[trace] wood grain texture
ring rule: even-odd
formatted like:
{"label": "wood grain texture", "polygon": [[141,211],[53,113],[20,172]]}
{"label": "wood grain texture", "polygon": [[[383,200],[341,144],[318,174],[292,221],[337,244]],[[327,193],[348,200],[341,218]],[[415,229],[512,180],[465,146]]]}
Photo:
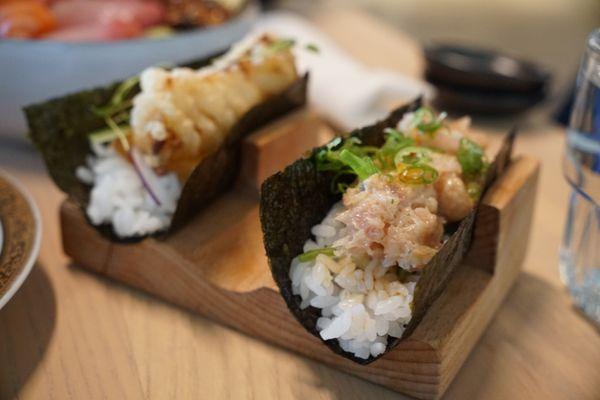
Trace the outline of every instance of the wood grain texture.
{"label": "wood grain texture", "polygon": [[114,244],[107,241],[87,223],[82,211],[75,203],[66,200],[61,207],[61,224],[64,249],[77,265],[138,288],[250,335],[286,348],[363,378],[419,398],[434,399],[442,395],[485,328],[516,277],[525,255],[538,174],[538,163],[529,157],[516,160],[485,196],[474,238],[475,250],[483,260],[492,260],[493,265],[482,268],[478,261],[460,267],[449,288],[432,307],[414,333],[387,355],[367,366],[359,365],[332,352],[320,341],[305,331],[289,312],[272,279],[264,252],[258,214],[258,199],[244,192],[244,187],[254,186],[260,177],[270,175],[286,165],[270,161],[278,158],[287,162],[321,142],[319,132],[329,132],[311,113],[301,112],[283,118],[246,139],[244,165],[252,172],[238,181],[238,185],[191,221],[175,235],[162,240],[148,238],[137,244]]}
{"label": "wood grain texture", "polygon": [[[23,287],[0,313],[0,399],[7,399],[256,399],[381,400],[406,399],[403,395],[255,339],[127,287],[71,267],[60,243],[58,209],[64,197],[50,181],[37,154],[29,147],[0,138],[0,167],[19,179],[31,193],[40,208],[43,221],[43,242],[38,263]],[[558,276],[558,247],[566,214],[568,187],[562,178],[560,159],[563,149],[564,130],[536,118],[523,131],[516,145],[517,153],[535,155],[542,163],[530,242],[522,271],[494,317],[446,392],[444,399],[490,399],[596,400],[600,397],[600,334],[574,310]],[[413,74],[412,65],[422,65],[418,50],[418,46],[405,36],[360,12],[339,9],[334,12],[315,12],[314,21],[355,56],[366,63]],[[477,126],[486,130],[494,142],[513,122],[474,120]],[[357,28],[348,31],[349,21]],[[568,32],[560,32],[567,42]]]}
{"label": "wood grain texture", "polygon": [[263,181],[275,172],[284,168],[303,155],[306,151],[326,143],[334,137],[334,133],[331,128],[322,122],[315,112],[306,108],[280,119],[252,134],[249,140],[245,140],[242,147],[242,164],[240,168],[239,183],[250,188],[258,195]]}

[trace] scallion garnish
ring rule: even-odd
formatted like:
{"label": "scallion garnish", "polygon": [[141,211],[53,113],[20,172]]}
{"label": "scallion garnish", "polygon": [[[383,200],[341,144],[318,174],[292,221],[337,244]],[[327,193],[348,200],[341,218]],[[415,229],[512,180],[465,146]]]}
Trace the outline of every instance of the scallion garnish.
{"label": "scallion garnish", "polygon": [[467,138],[462,138],[460,141],[459,149],[457,153],[457,158],[461,166],[463,174],[467,177],[474,177],[480,174],[486,166],[486,163],[484,159],[484,152],[481,146]]}
{"label": "scallion garnish", "polygon": [[128,98],[133,90],[139,83],[139,76],[134,76],[124,81],[117,87],[110,100],[107,104],[101,107],[92,107],[92,110],[95,114],[104,118],[113,116],[118,113],[126,110],[132,106],[132,101]]}
{"label": "scallion garnish", "polygon": [[309,43],[305,45],[305,49],[314,53],[319,53],[320,51],[319,47],[315,44],[313,43]]}
{"label": "scallion garnish", "polygon": [[434,112],[430,109],[426,107],[422,107],[414,112],[415,124],[416,128],[420,131],[427,134],[432,134],[440,128],[442,127],[442,121],[446,118],[447,114],[443,112],[436,116]]}
{"label": "scallion garnish", "polygon": [[348,183],[342,182],[338,182],[334,177],[333,184],[334,182],[333,188],[333,192],[338,193],[345,193],[347,189],[348,189],[350,185]]}
{"label": "scallion garnish", "polygon": [[379,169],[375,165],[370,157],[367,156],[361,157],[346,149],[345,149],[340,152],[339,156],[340,160],[350,167],[353,170],[360,180],[364,180],[374,174],[378,173]]}
{"label": "scallion garnish", "polygon": [[395,163],[394,160],[397,153],[404,148],[411,146],[415,143],[413,140],[404,136],[400,131],[392,128],[386,128],[384,132],[386,136],[386,141],[382,147],[377,151],[377,158],[382,168],[393,168]]}
{"label": "scallion garnish", "polygon": [[106,129],[102,129],[94,132],[89,135],[89,139],[92,143],[97,144],[102,144],[109,143],[113,141],[118,138],[118,134],[112,129],[108,128]]}
{"label": "scallion garnish", "polygon": [[[357,181],[362,181],[375,174],[382,173],[390,179],[397,179],[408,184],[432,184],[438,177],[440,172],[430,165],[436,149],[416,145],[413,139],[404,135],[401,131],[393,128],[384,129],[385,137],[385,142],[379,147],[368,145],[363,145],[357,137],[351,137],[344,139],[340,137],[336,138],[323,148],[316,151],[314,155],[317,170],[330,172],[334,173],[331,186],[333,192],[344,193],[348,187]],[[412,126],[427,130],[439,129],[445,116],[444,112],[437,117],[430,109],[423,107],[415,111],[416,116]],[[388,174],[392,171],[398,171],[398,176],[394,173]]]}
{"label": "scallion garnish", "polygon": [[345,139],[337,137],[328,144],[324,149],[320,149],[315,155],[317,168],[321,171],[331,171],[339,173],[352,173],[352,169],[348,165],[348,164],[340,159],[340,153],[344,150],[348,150],[361,157],[372,155],[379,150],[375,147],[371,146],[363,146],[359,139],[352,137]]}
{"label": "scallion garnish", "polygon": [[468,195],[473,199],[476,200],[481,196],[482,188],[482,184],[478,182],[472,181],[467,183],[466,187]]}
{"label": "scallion garnish", "polygon": [[114,122],[112,118],[106,116],[105,121],[106,123],[109,127],[115,134],[118,139],[119,139],[122,146],[125,151],[129,152],[130,148],[129,143],[127,139],[127,137],[120,127]]}
{"label": "scallion garnish", "polygon": [[398,176],[401,181],[408,184],[431,184],[437,179],[438,175],[438,171],[432,167],[423,163],[422,165],[407,165],[402,168]]}
{"label": "scallion garnish", "polygon": [[123,132],[123,128],[126,128],[129,118],[129,110],[132,106],[132,101],[131,96],[134,89],[139,83],[139,76],[134,76],[121,83],[115,90],[109,102],[105,105],[101,107],[92,107],[91,111],[97,115],[103,118],[110,131],[104,130],[95,132],[89,135],[89,139],[94,143],[109,143],[118,138],[124,150],[128,152],[130,148],[127,138],[127,135]]}
{"label": "scallion garnish", "polygon": [[330,257],[334,256],[334,249],[330,247],[324,247],[326,248],[321,248],[315,249],[305,252],[297,257],[300,262],[307,262],[315,260],[318,255],[322,254],[326,255]]}
{"label": "scallion garnish", "polygon": [[430,158],[431,150],[424,147],[413,146],[409,146],[399,150],[395,157],[394,161],[396,165],[405,164],[411,164],[411,165],[427,163],[427,162],[431,161],[431,156]]}
{"label": "scallion garnish", "polygon": [[288,38],[284,38],[286,39],[279,39],[274,42],[267,47],[267,50],[273,52],[277,52],[286,50],[291,48],[295,45],[296,41],[294,39]]}

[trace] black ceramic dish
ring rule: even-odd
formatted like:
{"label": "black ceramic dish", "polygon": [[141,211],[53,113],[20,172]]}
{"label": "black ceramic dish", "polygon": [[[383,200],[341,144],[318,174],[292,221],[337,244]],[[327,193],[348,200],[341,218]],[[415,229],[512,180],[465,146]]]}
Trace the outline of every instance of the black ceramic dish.
{"label": "black ceramic dish", "polygon": [[435,81],[429,81],[436,86],[437,95],[434,101],[436,108],[470,114],[500,115],[513,114],[525,111],[542,101],[545,97],[545,91],[543,88],[539,90],[524,93],[514,92],[500,92],[496,91],[467,89],[443,84]]}
{"label": "black ceramic dish", "polygon": [[427,64],[426,74],[428,79],[448,85],[467,89],[489,90],[499,92],[517,92],[530,94],[534,92],[543,90],[550,78],[550,74],[543,68],[535,64],[521,60],[493,51],[450,45],[434,45],[426,48],[425,53]]}

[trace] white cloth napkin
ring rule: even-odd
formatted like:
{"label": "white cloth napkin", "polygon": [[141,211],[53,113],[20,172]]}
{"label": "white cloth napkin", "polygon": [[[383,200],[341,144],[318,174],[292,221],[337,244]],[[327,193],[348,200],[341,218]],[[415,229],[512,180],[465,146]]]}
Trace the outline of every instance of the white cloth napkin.
{"label": "white cloth napkin", "polygon": [[[264,15],[259,19],[254,33],[271,32],[280,36],[296,39],[295,51],[299,70],[310,72],[309,95],[309,102],[314,108],[339,127],[348,130],[369,124],[387,115],[390,103],[423,95],[429,99],[434,91],[427,83],[387,70],[367,67],[349,55],[330,38],[308,22],[297,15],[287,12],[271,12]],[[319,51],[316,53],[305,50],[306,44],[315,44]]]}

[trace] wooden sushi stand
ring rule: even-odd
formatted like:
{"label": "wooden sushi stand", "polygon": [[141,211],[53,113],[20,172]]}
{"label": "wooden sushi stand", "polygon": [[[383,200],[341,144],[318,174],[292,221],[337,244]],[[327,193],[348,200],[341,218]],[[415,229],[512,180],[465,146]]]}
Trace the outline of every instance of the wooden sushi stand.
{"label": "wooden sushi stand", "polygon": [[147,238],[136,244],[116,244],[105,239],[87,223],[81,209],[69,200],[61,206],[61,224],[64,250],[77,265],[140,289],[252,336],[296,352],[336,368],[418,398],[435,400],[443,394],[504,298],[519,272],[526,250],[533,209],[539,166],[536,160],[526,157],[517,157],[487,193],[477,219],[472,247],[466,261],[453,276],[449,285],[411,336],[379,360],[367,365],[359,365],[334,353],[304,329],[292,316],[271,277],[264,250],[258,212],[258,187],[264,179],[293,161],[305,151],[333,137],[333,131],[312,112],[303,110],[280,119],[248,137],[243,144],[241,175],[233,188],[214,202],[184,227],[166,239]]}

